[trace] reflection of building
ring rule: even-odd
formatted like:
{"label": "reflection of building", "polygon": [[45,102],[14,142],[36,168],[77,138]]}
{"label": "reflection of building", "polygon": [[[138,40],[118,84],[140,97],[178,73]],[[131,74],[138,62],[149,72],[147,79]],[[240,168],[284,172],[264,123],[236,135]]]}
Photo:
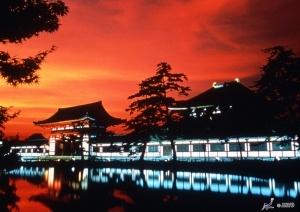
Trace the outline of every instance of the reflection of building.
{"label": "reflection of building", "polygon": [[[175,195],[179,197],[177,202],[174,203],[175,207],[181,206],[185,206],[186,211],[190,211],[189,208],[198,209],[197,206],[201,205],[201,210],[204,204],[199,204],[199,200],[205,203],[210,199],[217,197],[218,201],[222,199],[220,195],[226,196],[225,201],[221,201],[221,204],[234,205],[240,200],[248,199],[252,200],[271,196],[278,199],[281,198],[290,202],[298,202],[300,191],[300,183],[297,179],[283,182],[277,179],[271,178],[264,178],[232,174],[220,173],[182,171],[150,169],[108,168],[79,168],[70,166],[40,167],[25,166],[18,169],[8,170],[6,174],[17,182],[21,178],[39,187],[48,188],[42,192],[35,192],[38,190],[33,190],[31,194],[30,201],[39,201],[54,211],[122,211],[120,210],[107,210],[116,205],[128,205],[128,197],[135,203],[132,208],[126,207],[126,211],[145,211],[149,204],[162,202],[162,199],[166,194],[171,196]],[[121,199],[114,195],[115,191],[121,191]],[[155,211],[163,207],[158,207],[150,211]],[[210,207],[208,211],[216,211]],[[135,206],[142,206],[135,210]],[[168,211],[173,211],[168,208],[164,207]],[[23,194],[21,186],[20,190]],[[26,195],[30,194],[26,191]]]}
{"label": "reflection of building", "polygon": [[[28,179],[40,177],[45,180],[49,188],[49,194],[57,197],[60,196],[72,198],[74,194],[79,195],[82,191],[86,192],[98,184],[108,184],[112,185],[124,182],[132,182],[139,187],[146,187],[149,189],[163,189],[168,190],[172,189],[181,190],[206,191],[220,193],[269,196],[298,198],[300,191],[300,181],[295,181],[284,184],[272,178],[262,178],[229,174],[182,171],[175,171],[177,172],[163,170],[135,169],[109,168],[89,168],[78,169],[73,167],[69,167],[61,170],[53,167],[46,168],[22,167],[23,168],[11,170],[7,173],[11,176],[21,176]],[[57,195],[62,193],[65,195]]]}
{"label": "reflection of building", "polygon": [[90,147],[91,143],[95,142],[99,142],[106,137],[107,133],[106,132],[107,127],[120,124],[124,122],[124,120],[110,116],[104,108],[101,101],[93,103],[82,105],[65,108],[59,108],[57,112],[47,119],[40,121],[34,122],[35,125],[51,129],[49,144],[49,155],[86,155],[90,155]]}
{"label": "reflection of building", "polygon": [[[225,193],[249,195],[257,195],[268,196],[273,195],[276,197],[283,197],[288,196],[296,199],[299,194],[300,183],[295,181],[290,188],[277,182],[273,179],[264,179],[260,178],[227,174],[209,173],[182,171],[177,171],[176,175],[172,171],[158,170],[143,170],[142,174],[140,170],[131,169],[109,168],[99,168],[97,169],[91,169],[90,174],[91,182],[103,183],[118,182],[123,182],[127,180],[132,180],[137,185],[151,189],[173,189],[182,190],[207,191],[221,193]],[[141,176],[144,175],[145,182],[141,183]]]}

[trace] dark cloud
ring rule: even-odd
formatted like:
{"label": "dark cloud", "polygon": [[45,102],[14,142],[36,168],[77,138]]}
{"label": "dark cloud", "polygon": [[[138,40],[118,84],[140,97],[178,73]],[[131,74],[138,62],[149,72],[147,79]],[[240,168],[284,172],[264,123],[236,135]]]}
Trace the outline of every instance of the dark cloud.
{"label": "dark cloud", "polygon": [[288,44],[299,45],[300,29],[300,1],[296,0],[260,1],[262,0],[249,0],[246,4],[235,7],[231,5],[226,5],[229,7],[224,7],[221,11],[217,13],[212,22],[217,28],[218,26],[220,32],[231,34],[231,39],[232,41],[242,45],[246,44],[257,45],[264,43],[268,45],[272,44],[277,45],[279,44],[284,45],[286,44],[281,42],[288,42]]}
{"label": "dark cloud", "polygon": [[168,0],[143,0],[142,3],[143,5],[147,4],[145,5],[153,5],[159,7],[163,6],[167,6],[173,3],[176,3],[177,2],[185,4],[186,3],[190,3],[196,0],[175,0],[177,1],[171,0],[166,1]]}
{"label": "dark cloud", "polygon": [[199,42],[198,43],[195,47],[197,51],[208,51],[215,50],[226,51],[226,52],[230,51],[234,51],[234,47],[227,43],[221,40],[214,34],[210,31],[203,25],[200,28],[200,29],[196,34],[197,37]]}

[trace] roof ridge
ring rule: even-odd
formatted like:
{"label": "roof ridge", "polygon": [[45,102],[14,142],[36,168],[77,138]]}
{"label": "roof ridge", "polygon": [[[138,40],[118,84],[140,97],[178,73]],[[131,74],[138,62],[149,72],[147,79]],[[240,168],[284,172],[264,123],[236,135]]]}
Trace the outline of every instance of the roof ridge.
{"label": "roof ridge", "polygon": [[64,107],[58,108],[58,110],[63,109],[75,108],[80,107],[91,105],[99,103],[102,105],[102,101],[100,99],[99,101],[88,103],[79,105]]}

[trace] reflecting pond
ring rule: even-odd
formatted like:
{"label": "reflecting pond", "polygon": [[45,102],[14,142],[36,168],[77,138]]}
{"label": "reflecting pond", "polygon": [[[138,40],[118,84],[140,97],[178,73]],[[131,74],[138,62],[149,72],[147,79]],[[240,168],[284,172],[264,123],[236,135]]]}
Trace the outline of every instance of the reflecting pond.
{"label": "reflecting pond", "polygon": [[81,168],[69,166],[65,167],[22,167],[10,171],[6,173],[10,180],[10,184],[16,185],[16,194],[21,200],[16,202],[21,212],[31,211],[34,209],[38,211],[123,211],[209,211],[221,210],[224,211],[229,209],[232,211],[260,211],[264,203],[269,203],[271,198],[274,198],[273,207],[274,211],[278,210],[299,211],[300,181],[281,181],[274,178],[260,178],[253,176],[245,176],[228,174],[196,172],[141,169],[107,168]]}

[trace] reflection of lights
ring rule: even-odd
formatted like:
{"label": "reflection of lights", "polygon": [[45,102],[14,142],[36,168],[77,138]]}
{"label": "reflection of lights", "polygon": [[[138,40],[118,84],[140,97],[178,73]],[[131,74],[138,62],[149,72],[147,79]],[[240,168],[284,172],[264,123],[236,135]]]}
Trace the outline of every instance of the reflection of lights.
{"label": "reflection of lights", "polygon": [[45,181],[48,181],[49,176],[49,172],[50,171],[46,170],[44,176]]}
{"label": "reflection of lights", "polygon": [[54,180],[53,183],[53,187],[56,191],[60,191],[61,187],[61,180],[60,179],[58,180]]}
{"label": "reflection of lights", "polygon": [[78,176],[78,180],[80,183],[82,179],[82,175],[81,177],[82,174],[81,171],[79,171]]}
{"label": "reflection of lights", "polygon": [[155,188],[157,189],[161,187],[160,184],[161,179],[160,175],[160,171],[154,170],[145,170],[145,176],[147,176],[146,179],[148,187],[149,188]]}
{"label": "reflection of lights", "polygon": [[78,190],[80,187],[79,183],[73,182],[72,181],[71,186],[74,190]]}
{"label": "reflection of lights", "polygon": [[117,190],[114,190],[112,196],[113,194],[113,197],[117,199],[121,199],[121,200],[126,202],[127,204],[131,204],[131,205],[135,204],[133,200],[125,191],[119,190],[115,189]]}
{"label": "reflection of lights", "polygon": [[176,183],[177,188],[180,190],[184,189],[185,190],[190,190],[191,188],[191,173],[189,172],[177,172],[177,176]]}
{"label": "reflection of lights", "polygon": [[82,179],[81,186],[83,190],[87,190],[88,186],[88,169],[86,168],[84,168],[82,176]]}
{"label": "reflection of lights", "polygon": [[279,197],[284,197],[286,188],[285,187],[284,185],[277,183],[275,183],[275,179],[272,183],[272,185],[274,196]]}
{"label": "reflection of lights", "polygon": [[[132,181],[136,185],[140,187],[146,186],[149,189],[172,189],[185,190],[204,191],[222,193],[226,192],[231,194],[254,195],[266,196],[283,197],[298,198],[300,191],[300,182],[295,181],[293,184],[284,184],[276,182],[274,178],[264,179],[260,178],[226,174],[179,171],[175,173],[169,170],[164,171],[160,170],[144,170],[142,174],[140,170],[132,169],[110,168],[96,168],[91,169],[85,168],[81,171],[78,172],[78,181],[69,180],[64,176],[59,176],[60,178],[55,179],[55,168],[51,167],[47,169],[23,167],[7,172],[12,175],[16,175],[28,177],[42,176],[48,183],[48,187],[52,190],[54,195],[58,195],[61,191],[62,187],[67,185],[71,188],[78,190],[87,190],[89,181],[96,183],[110,183],[122,180],[123,181]],[[140,177],[143,173],[144,177]]]}
{"label": "reflection of lights", "polygon": [[211,191],[215,192],[219,192],[222,193],[227,192],[228,188],[228,176],[226,175],[216,174],[212,174],[210,175],[212,180],[210,185]]}
{"label": "reflection of lights", "polygon": [[300,187],[300,182],[296,182],[296,180],[294,183],[294,187],[288,190],[288,193],[290,197],[296,198],[298,193],[299,193]]}
{"label": "reflection of lights", "polygon": [[51,187],[53,186],[54,178],[54,167],[50,167],[48,170],[48,174],[49,172],[48,177],[48,186]]}

